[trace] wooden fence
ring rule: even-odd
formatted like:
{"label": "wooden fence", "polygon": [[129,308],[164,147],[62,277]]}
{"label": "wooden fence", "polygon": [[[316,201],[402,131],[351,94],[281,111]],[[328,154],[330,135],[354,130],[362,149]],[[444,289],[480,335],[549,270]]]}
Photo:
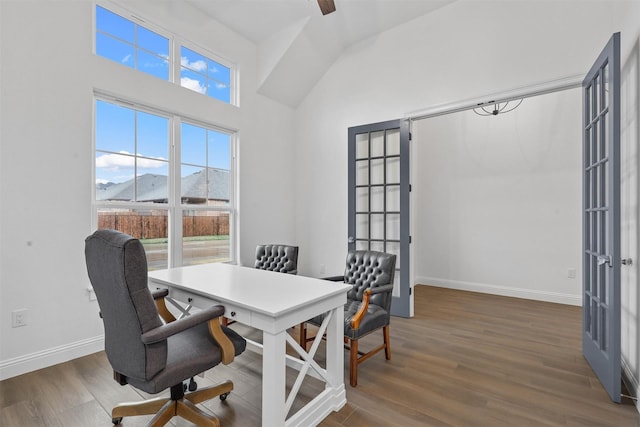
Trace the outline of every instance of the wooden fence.
{"label": "wooden fence", "polygon": [[[166,238],[168,229],[168,217],[165,215],[149,215],[127,212],[98,213],[98,228],[102,229],[104,228],[115,229],[140,239]],[[220,213],[220,214],[209,216],[183,216],[183,237],[200,236],[220,236],[229,235],[229,214]]]}

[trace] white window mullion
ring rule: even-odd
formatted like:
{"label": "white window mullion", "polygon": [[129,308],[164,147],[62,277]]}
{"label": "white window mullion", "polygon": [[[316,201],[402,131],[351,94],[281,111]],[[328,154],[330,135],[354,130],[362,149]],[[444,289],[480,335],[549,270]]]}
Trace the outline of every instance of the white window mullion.
{"label": "white window mullion", "polygon": [[181,157],[180,130],[181,122],[180,118],[174,116],[171,121],[170,152],[170,169],[169,190],[170,212],[169,233],[170,237],[169,242],[169,250],[170,258],[169,263],[170,267],[182,266],[183,262],[182,252],[183,242],[183,228],[182,226],[183,216],[181,204]]}

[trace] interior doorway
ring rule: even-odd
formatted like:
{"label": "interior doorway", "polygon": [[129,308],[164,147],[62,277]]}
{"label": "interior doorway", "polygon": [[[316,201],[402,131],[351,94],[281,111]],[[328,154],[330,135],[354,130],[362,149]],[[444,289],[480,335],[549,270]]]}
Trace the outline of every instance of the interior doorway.
{"label": "interior doorway", "polygon": [[486,116],[477,115],[470,109],[412,121],[413,151],[413,230],[415,283],[577,305],[581,304],[581,96],[581,89],[575,87],[528,97],[513,111]]}

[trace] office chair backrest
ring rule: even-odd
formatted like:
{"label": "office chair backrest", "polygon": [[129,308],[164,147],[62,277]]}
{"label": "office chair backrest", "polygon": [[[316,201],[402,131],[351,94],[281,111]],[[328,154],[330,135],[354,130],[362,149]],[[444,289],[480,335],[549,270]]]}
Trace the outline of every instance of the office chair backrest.
{"label": "office chair backrest", "polygon": [[[368,288],[389,284],[393,284],[395,272],[396,255],[381,252],[361,250],[352,250],[347,253],[346,266],[344,276],[344,282],[354,286],[347,293],[347,299],[362,301],[364,291]],[[380,294],[371,296],[370,304],[375,304],[389,311],[391,303],[391,297],[386,294]]]}
{"label": "office chair backrest", "polygon": [[149,345],[144,345],[141,340],[141,334],[162,325],[157,309],[147,285],[147,263],[144,249],[139,240],[114,230],[98,230],[85,240],[85,255],[88,273],[98,301],[105,331],[105,351],[112,366],[115,371],[128,377],[148,380],[165,367],[167,356],[167,342],[163,341]]}
{"label": "office chair backrest", "polygon": [[255,268],[292,274],[297,274],[297,269],[298,247],[294,246],[275,244],[269,244],[267,245],[258,245],[256,249],[256,255]]}

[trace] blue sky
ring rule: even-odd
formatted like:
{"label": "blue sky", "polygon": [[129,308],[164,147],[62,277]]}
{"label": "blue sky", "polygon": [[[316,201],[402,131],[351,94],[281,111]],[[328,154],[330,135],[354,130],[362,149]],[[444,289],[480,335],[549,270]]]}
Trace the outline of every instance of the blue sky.
{"label": "blue sky", "polygon": [[[169,118],[139,111],[98,100],[96,106],[96,183],[112,182],[119,183],[147,173],[168,175],[170,123]],[[169,79],[169,39],[146,29],[97,5],[96,10],[96,54],[164,80]],[[184,123],[181,127],[182,160],[181,175],[186,176],[207,167],[230,169],[230,135]],[[229,103],[230,91],[230,69],[187,48],[181,47],[181,71],[180,82],[183,87],[203,93]]]}

